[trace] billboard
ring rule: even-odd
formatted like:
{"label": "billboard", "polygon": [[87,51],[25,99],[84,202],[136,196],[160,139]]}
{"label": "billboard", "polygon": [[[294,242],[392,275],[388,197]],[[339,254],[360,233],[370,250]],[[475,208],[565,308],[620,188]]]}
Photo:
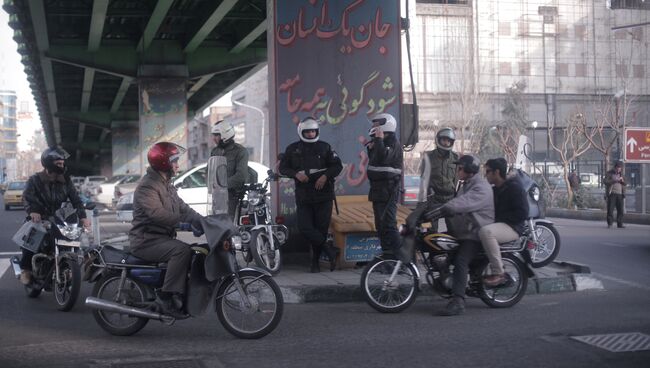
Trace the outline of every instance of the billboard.
{"label": "billboard", "polygon": [[[329,143],[342,159],[345,168],[336,181],[336,195],[360,195],[369,193],[366,174],[367,158],[364,144],[368,138],[369,118],[378,113],[387,112],[399,119],[401,95],[399,0],[275,0],[271,46],[273,60],[270,68],[275,108],[274,136],[275,152],[280,153],[291,143],[298,140],[297,125],[304,117],[312,116],[320,123],[320,139]],[[293,193],[293,180],[285,180],[280,183],[278,213],[287,217],[289,224],[295,211]]]}

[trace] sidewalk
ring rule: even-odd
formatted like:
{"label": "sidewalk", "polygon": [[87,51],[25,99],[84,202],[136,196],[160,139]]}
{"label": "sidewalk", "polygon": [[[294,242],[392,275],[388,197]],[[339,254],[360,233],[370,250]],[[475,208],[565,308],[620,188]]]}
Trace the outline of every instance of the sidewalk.
{"label": "sidewalk", "polygon": [[[360,288],[360,278],[363,268],[336,270],[330,273],[328,264],[321,263],[321,273],[308,273],[309,265],[308,254],[285,254],[281,271],[274,278],[280,286],[286,303],[337,302],[358,302],[363,300]],[[529,279],[527,294],[538,294],[603,289],[602,282],[591,275],[588,266],[563,262],[555,262],[548,266],[535,270],[536,276]],[[109,220],[111,216],[106,215],[101,217],[100,226],[102,239],[112,238],[125,235],[130,227],[130,223],[122,223]],[[434,293],[424,279],[425,274],[421,268],[421,297],[433,297]],[[188,242],[201,241],[189,233],[181,232],[178,239]],[[123,242],[114,244],[118,247],[129,243]],[[240,259],[240,265],[246,265]]]}

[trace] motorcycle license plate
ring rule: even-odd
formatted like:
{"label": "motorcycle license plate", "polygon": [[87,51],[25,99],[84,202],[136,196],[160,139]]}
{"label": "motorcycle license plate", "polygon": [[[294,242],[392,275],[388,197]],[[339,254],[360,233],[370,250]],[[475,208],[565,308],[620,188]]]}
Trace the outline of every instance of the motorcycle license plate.
{"label": "motorcycle license plate", "polygon": [[56,239],[56,244],[60,246],[73,247],[80,247],[80,242],[78,241],[72,241]]}

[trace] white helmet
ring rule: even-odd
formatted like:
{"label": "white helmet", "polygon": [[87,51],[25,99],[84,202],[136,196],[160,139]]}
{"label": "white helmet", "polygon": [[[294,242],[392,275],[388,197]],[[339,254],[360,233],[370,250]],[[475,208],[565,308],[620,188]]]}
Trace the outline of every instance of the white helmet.
{"label": "white helmet", "polygon": [[220,134],[222,141],[226,142],[234,138],[235,134],[235,130],[231,123],[222,120],[216,123],[212,128],[211,133],[214,134]]}
{"label": "white helmet", "polygon": [[[397,126],[396,120],[391,114],[385,113],[381,113],[376,115],[371,119],[371,123],[379,122],[379,128],[385,133],[389,132],[390,133],[395,133]],[[370,135],[374,137],[374,128],[370,128]]]}
{"label": "white helmet", "polygon": [[[297,127],[297,131],[300,139],[304,142],[309,143],[313,143],[318,141],[319,137],[319,125],[315,118],[311,117],[307,117],[300,122]],[[311,139],[306,138],[303,133],[306,130],[316,130],[316,136]]]}

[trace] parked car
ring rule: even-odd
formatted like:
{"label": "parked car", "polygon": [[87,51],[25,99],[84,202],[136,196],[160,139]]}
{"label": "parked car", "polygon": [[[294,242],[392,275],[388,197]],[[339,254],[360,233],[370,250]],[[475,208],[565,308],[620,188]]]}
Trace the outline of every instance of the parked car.
{"label": "parked car", "polygon": [[79,191],[81,190],[81,186],[84,182],[85,181],[85,177],[71,176],[71,180],[77,191]]}
{"label": "parked car", "polygon": [[84,178],[84,182],[80,187],[80,192],[95,202],[97,195],[101,193],[101,189],[100,184],[105,182],[108,179],[104,176],[88,176]]}
{"label": "parked car", "polygon": [[[178,194],[181,199],[201,215],[206,216],[208,213],[207,170],[207,164],[204,163],[178,175],[173,181],[173,184],[177,189]],[[127,222],[132,220],[133,202],[133,193],[138,183],[128,183],[128,184],[116,186],[116,191],[121,190],[121,197],[116,201],[116,216],[118,220]],[[257,174],[257,182],[260,183],[267,177],[268,167],[256,162],[248,162],[249,169],[253,169]]]}
{"label": "parked car", "polygon": [[418,200],[418,196],[420,187],[420,180],[421,180],[420,176],[412,175],[404,175],[404,186],[403,203],[406,205],[413,205],[417,204]]}
{"label": "parked car", "polygon": [[114,194],[115,186],[119,184],[135,183],[140,179],[140,175],[116,175],[109,179],[105,182],[100,184],[101,189],[97,197],[97,202],[101,203],[107,206],[111,206],[114,205]]}
{"label": "parked car", "polygon": [[18,206],[23,207],[22,196],[27,183],[26,181],[12,181],[7,184],[7,187],[3,195],[3,199],[4,205],[5,210],[9,210],[13,206]]}

